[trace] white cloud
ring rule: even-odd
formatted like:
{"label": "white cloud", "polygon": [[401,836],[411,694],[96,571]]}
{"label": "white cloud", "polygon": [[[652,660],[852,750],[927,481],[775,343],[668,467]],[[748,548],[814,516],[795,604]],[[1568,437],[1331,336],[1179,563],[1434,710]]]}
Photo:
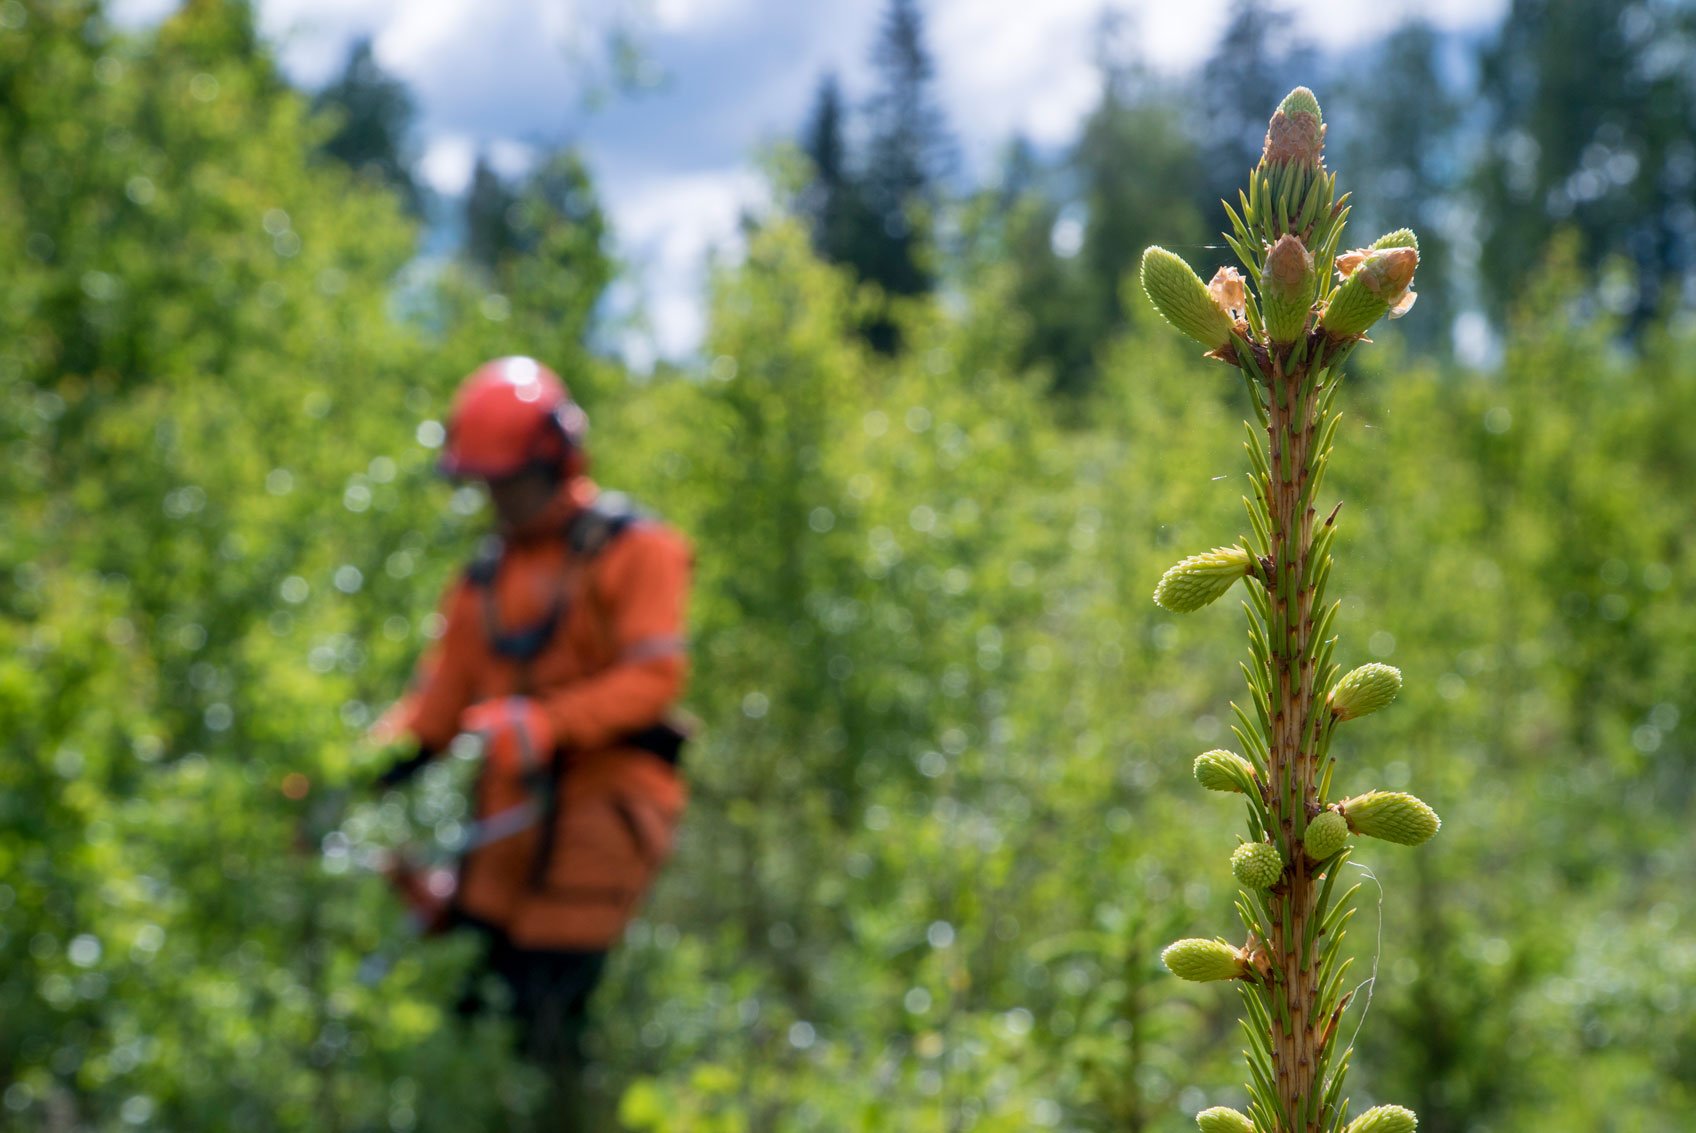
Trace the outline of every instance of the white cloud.
{"label": "white cloud", "polygon": [[452,134],[433,136],[426,145],[418,168],[423,181],[437,192],[448,195],[456,195],[465,191],[469,184],[477,151],[477,141],[465,135]]}
{"label": "white cloud", "polygon": [[1507,8],[1507,0],[1396,0],[1367,3],[1356,0],[1319,0],[1297,6],[1296,10],[1302,29],[1325,47],[1340,48],[1355,46],[1385,34],[1413,17],[1419,17],[1439,27],[1450,28],[1478,28],[1492,25],[1501,19]]}
{"label": "white cloud", "polygon": [[[278,46],[284,66],[295,80],[310,87],[321,86],[337,76],[345,62],[350,41],[361,36],[371,36],[393,20],[400,0],[263,0],[259,5],[259,29]],[[424,0],[419,6],[429,6],[433,0]]]}
{"label": "white cloud", "polygon": [[933,6],[929,34],[936,58],[939,83],[951,119],[960,126],[970,148],[994,147],[1016,130],[1045,145],[1064,141],[1096,98],[1100,86],[1091,64],[1091,40],[1101,12],[1100,0],[1051,0],[1039,6],[1024,0],[943,0]]}
{"label": "white cloud", "polygon": [[753,0],[655,0],[652,10],[654,21],[660,31],[673,34],[696,32],[722,24],[745,13]]}
{"label": "white cloud", "polygon": [[[1136,54],[1149,65],[1170,75],[1186,71],[1203,62],[1229,21],[1233,0],[1104,3],[1100,0],[1050,0],[1040,5],[1024,0],[930,0],[927,33],[935,57],[939,89],[948,116],[974,162],[983,160],[1015,130],[1039,144],[1056,145],[1071,139],[1100,94],[1095,62],[1098,32],[1104,9],[1119,13]],[[1416,14],[1444,27],[1480,27],[1500,18],[1507,0],[1308,0],[1287,6],[1302,34],[1325,50],[1343,50],[1382,35]]]}
{"label": "white cloud", "polygon": [[[1506,11],[1508,0],[1298,0],[1281,6],[1292,15],[1301,34],[1324,50],[1335,51],[1361,45],[1417,16],[1441,28],[1478,28],[1493,25]],[[1145,61],[1165,73],[1180,73],[1203,62],[1229,21],[1233,0],[1183,0],[1177,3],[1154,1],[1113,5],[1130,16]]]}
{"label": "white cloud", "polygon": [[515,140],[502,138],[489,139],[456,133],[438,135],[430,139],[419,162],[419,175],[429,187],[441,194],[452,196],[464,193],[469,186],[477,157],[482,154],[496,173],[510,182],[520,179],[534,167],[537,157],[536,147]]}
{"label": "white cloud", "polygon": [[487,142],[486,149],[489,163],[498,174],[507,179],[515,179],[523,176],[535,165],[538,155],[537,147],[521,142],[504,138],[498,138]]}
{"label": "white cloud", "polygon": [[[767,194],[764,180],[748,168],[733,168],[690,172],[649,180],[622,191],[610,184],[603,196],[611,212],[622,256],[635,268],[641,283],[636,297],[651,326],[652,347],[662,357],[682,357],[698,346],[705,331],[704,290],[707,252],[715,248],[733,252],[741,246],[736,224],[745,208],[760,206]],[[635,359],[641,352],[626,343],[626,355]]]}
{"label": "white cloud", "polygon": [[1183,0],[1179,3],[1115,5],[1117,9],[1126,13],[1129,19],[1129,30],[1134,37],[1142,59],[1157,70],[1170,74],[1182,72],[1202,63],[1228,22],[1227,0]]}
{"label": "white cloud", "polygon": [[[385,23],[376,44],[378,59],[385,66],[415,81],[434,68],[450,66],[454,51],[474,51],[500,33],[516,30],[514,25],[529,22],[525,5],[488,4],[483,6],[484,19],[479,21],[477,9],[461,0],[420,0],[400,7],[397,13]],[[529,38],[520,36],[516,41],[523,44]]]}

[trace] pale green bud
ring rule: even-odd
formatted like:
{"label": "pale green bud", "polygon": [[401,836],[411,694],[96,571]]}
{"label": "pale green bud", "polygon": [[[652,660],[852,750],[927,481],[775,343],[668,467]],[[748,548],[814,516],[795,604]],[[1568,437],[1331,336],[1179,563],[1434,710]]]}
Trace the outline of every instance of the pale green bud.
{"label": "pale green bud", "polygon": [[1296,236],[1285,233],[1269,250],[1261,276],[1261,308],[1267,333],[1272,342],[1282,345],[1294,342],[1305,333],[1317,281],[1313,258]]}
{"label": "pale green bud", "polygon": [[1158,246],[1151,246],[1142,254],[1141,281],[1147,294],[1160,314],[1180,331],[1211,350],[1221,349],[1231,341],[1235,321],[1195,272],[1180,257]]}
{"label": "pale green bud", "polygon": [[1408,793],[1373,791],[1344,801],[1338,806],[1350,829],[1356,833],[1403,845],[1418,845],[1430,839],[1440,828],[1441,822],[1437,814],[1423,801]]}
{"label": "pale green bud", "polygon": [[1241,978],[1247,970],[1242,951],[1221,939],[1210,940],[1191,938],[1177,941],[1164,949],[1161,955],[1162,962],[1175,976],[1193,982],[1212,982]]}
{"label": "pale green bud", "polygon": [[1246,889],[1259,890],[1270,888],[1283,875],[1284,863],[1277,849],[1269,844],[1261,842],[1241,844],[1232,854],[1231,866],[1234,876]]}
{"label": "pale green bud", "polygon": [[1245,793],[1253,783],[1255,776],[1254,766],[1240,755],[1223,749],[1216,749],[1200,754],[1193,764],[1193,773],[1197,782],[1208,790],[1223,792]]}
{"label": "pale green bud", "polygon": [[1160,580],[1154,593],[1155,602],[1169,611],[1183,613],[1196,611],[1218,599],[1238,580],[1248,575],[1254,563],[1253,555],[1241,547],[1221,547],[1185,559],[1168,569]]}
{"label": "pale green bud", "polygon": [[1416,1115],[1411,1110],[1395,1105],[1386,1105],[1367,1110],[1350,1122],[1344,1133],[1414,1133],[1418,1124]]}
{"label": "pale green bud", "polygon": [[1417,252],[1419,247],[1416,234],[1410,229],[1402,228],[1386,234],[1374,241],[1368,250],[1373,251],[1395,248],[1411,248]]}
{"label": "pale green bud", "polygon": [[1321,327],[1334,338],[1347,338],[1361,335],[1393,308],[1400,305],[1408,291],[1419,260],[1416,248],[1397,246],[1374,251],[1348,253],[1338,258],[1338,269],[1347,277],[1332,297],[1321,318]]}
{"label": "pale green bud", "polygon": [[1255,1133],[1252,1121],[1245,1115],[1234,1109],[1222,1106],[1218,1106],[1197,1113],[1196,1120],[1200,1133]]}
{"label": "pale green bud", "polygon": [[1309,857],[1316,862],[1330,858],[1344,847],[1349,835],[1348,823],[1343,816],[1332,810],[1326,810],[1317,815],[1308,823],[1304,836],[1304,847]]}
{"label": "pale green bud", "polygon": [[1278,111],[1290,115],[1301,113],[1309,114],[1316,119],[1322,120],[1321,109],[1313,92],[1305,86],[1298,86],[1288,93],[1278,107]]}
{"label": "pale green bud", "polygon": [[1350,720],[1372,713],[1390,704],[1401,690],[1402,678],[1398,668],[1375,662],[1358,667],[1344,675],[1331,690],[1328,699],[1330,710],[1338,720]]}

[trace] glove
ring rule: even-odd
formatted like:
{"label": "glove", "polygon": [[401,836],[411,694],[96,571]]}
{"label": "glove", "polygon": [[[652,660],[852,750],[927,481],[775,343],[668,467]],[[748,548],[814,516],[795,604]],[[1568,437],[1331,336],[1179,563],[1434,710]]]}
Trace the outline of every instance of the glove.
{"label": "glove", "polygon": [[553,728],[537,701],[523,697],[508,697],[479,703],[466,710],[461,719],[461,731],[479,734],[484,740],[486,761],[496,772],[516,777],[531,775],[551,764],[555,745]]}
{"label": "glove", "polygon": [[402,786],[418,773],[434,756],[435,752],[421,744],[416,753],[411,756],[397,760],[375,778],[372,785],[374,790],[383,791]]}
{"label": "glove", "polygon": [[390,746],[409,737],[412,723],[417,707],[415,696],[409,694],[390,706],[366,732],[366,741],[376,747]]}

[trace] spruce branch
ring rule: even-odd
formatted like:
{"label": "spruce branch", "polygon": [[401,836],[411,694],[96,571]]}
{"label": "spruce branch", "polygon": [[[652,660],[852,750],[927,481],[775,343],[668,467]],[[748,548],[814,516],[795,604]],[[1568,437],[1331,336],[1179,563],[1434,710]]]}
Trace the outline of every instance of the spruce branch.
{"label": "spruce branch", "polygon": [[1383,1105],[1349,1120],[1343,1088],[1353,1050],[1337,1037],[1350,996],[1344,941],[1357,886],[1336,892],[1337,873],[1352,854],[1351,835],[1417,846],[1441,828],[1436,812],[1411,794],[1377,791],[1333,801],[1331,740],[1338,726],[1389,706],[1401,689],[1401,671],[1375,662],[1344,673],[1334,661],[1336,601],[1326,601],[1340,502],[1321,518],[1319,500],[1340,416],[1334,404],[1344,365],[1374,324],[1411,308],[1419,242],[1408,228],[1389,233],[1363,248],[1339,252],[1350,207],[1324,164],[1325,123],[1313,92],[1299,87],[1284,99],[1269,122],[1262,158],[1227,214],[1225,238],[1243,268],[1221,267],[1208,284],[1180,258],[1156,246],[1142,260],[1142,284],[1163,318],[1239,371],[1254,414],[1247,428],[1251,493],[1244,498],[1250,529],[1236,544],[1186,558],[1160,578],[1154,601],[1172,612],[1198,612],[1245,579],[1249,643],[1246,705],[1232,704],[1242,755],[1220,749],[1196,757],[1193,776],[1204,789],[1243,796],[1249,836],[1231,854],[1230,867],[1241,888],[1235,905],[1248,937],[1240,947],[1221,938],[1179,940],[1161,954],[1168,969],[1188,981],[1237,983],[1244,1003],[1250,1112],[1214,1107],[1196,1117],[1202,1133],[1409,1133],[1417,1123],[1410,1110]]}

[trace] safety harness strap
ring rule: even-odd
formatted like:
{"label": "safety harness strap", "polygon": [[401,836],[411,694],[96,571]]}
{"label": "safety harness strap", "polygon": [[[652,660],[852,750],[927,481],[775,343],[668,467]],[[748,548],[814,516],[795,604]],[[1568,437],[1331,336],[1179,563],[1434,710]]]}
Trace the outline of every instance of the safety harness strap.
{"label": "safety harness strap", "polygon": [[493,653],[526,665],[542,653],[564,620],[570,602],[570,585],[610,543],[642,517],[633,504],[623,493],[603,492],[588,506],[574,514],[564,528],[563,537],[572,554],[570,575],[561,579],[559,588],[546,614],[536,622],[513,630],[501,626],[495,584],[505,553],[505,542],[494,536],[487,538],[466,570],[466,580],[479,590],[485,633]]}

